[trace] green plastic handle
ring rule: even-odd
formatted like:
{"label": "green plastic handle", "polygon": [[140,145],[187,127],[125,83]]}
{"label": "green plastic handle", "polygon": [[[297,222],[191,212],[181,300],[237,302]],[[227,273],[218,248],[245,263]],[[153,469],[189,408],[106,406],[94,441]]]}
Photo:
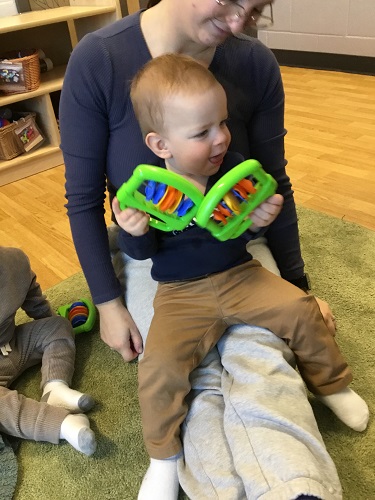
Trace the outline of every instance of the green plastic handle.
{"label": "green plastic handle", "polygon": [[[120,207],[123,210],[128,207],[136,208],[151,215],[149,225],[164,231],[183,230],[191,221],[194,217],[204,197],[202,193],[191,183],[178,174],[156,166],[142,164],[136,167],[130,179],[120,187],[116,195],[119,201]],[[139,187],[144,183],[150,180],[166,184],[177,189],[190,199],[195,204],[183,217],[173,213],[169,213],[160,210],[154,205],[152,201],[147,201],[145,195],[138,191]]]}
{"label": "green plastic handle", "polygon": [[[212,235],[221,241],[238,237],[251,226],[252,220],[248,217],[251,212],[264,201],[275,193],[278,185],[271,175],[265,172],[257,160],[246,160],[225,174],[222,178],[218,180],[206,195],[200,207],[196,216],[196,221],[199,226],[205,228],[210,231]],[[240,204],[240,213],[228,219],[226,224],[218,223],[212,219],[212,214],[214,210],[226,194],[240,181],[251,176],[256,192],[248,195],[247,199]]]}

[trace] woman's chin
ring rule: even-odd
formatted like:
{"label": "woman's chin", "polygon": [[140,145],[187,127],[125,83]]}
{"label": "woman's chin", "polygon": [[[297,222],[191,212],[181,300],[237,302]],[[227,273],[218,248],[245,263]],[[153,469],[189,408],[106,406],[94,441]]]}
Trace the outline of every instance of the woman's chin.
{"label": "woman's chin", "polygon": [[215,19],[211,21],[212,32],[215,37],[220,39],[222,41],[229,37],[232,33],[229,27],[223,23]]}
{"label": "woman's chin", "polygon": [[206,46],[211,47],[215,47],[220,44],[224,42],[232,33],[222,29],[221,29],[219,25],[215,24],[215,21],[210,21],[202,41]]}

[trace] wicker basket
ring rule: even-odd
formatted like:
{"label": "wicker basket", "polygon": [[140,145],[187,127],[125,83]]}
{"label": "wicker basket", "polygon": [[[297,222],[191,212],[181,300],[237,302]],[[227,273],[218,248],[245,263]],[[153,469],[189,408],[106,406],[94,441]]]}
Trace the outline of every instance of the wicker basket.
{"label": "wicker basket", "polygon": [[28,92],[35,90],[40,86],[40,68],[38,51],[35,49],[24,49],[26,50],[14,51],[3,54],[0,57],[0,91],[6,94],[12,94]]}
{"label": "wicker basket", "polygon": [[19,138],[14,132],[18,125],[17,123],[12,123],[0,128],[0,160],[9,160],[25,152],[24,151],[23,144]]}
{"label": "wicker basket", "polygon": [[[19,136],[16,131],[20,129],[25,122],[31,117],[33,125],[38,131],[40,133],[38,128],[35,122],[36,113],[30,113],[19,113],[17,121],[5,126],[0,128],[0,160],[9,160],[14,158],[26,152],[27,149]],[[37,144],[43,140],[41,139]]]}

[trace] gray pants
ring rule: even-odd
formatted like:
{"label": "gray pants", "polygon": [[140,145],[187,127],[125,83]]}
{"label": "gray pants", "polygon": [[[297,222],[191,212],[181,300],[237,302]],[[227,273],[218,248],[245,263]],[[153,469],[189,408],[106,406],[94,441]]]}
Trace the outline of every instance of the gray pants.
{"label": "gray pants", "polygon": [[0,355],[0,431],[13,436],[38,441],[45,441],[57,444],[60,439],[61,424],[69,413],[66,409],[52,406],[46,403],[27,398],[8,387],[28,368],[42,362],[41,373],[41,389],[49,380],[61,380],[70,385],[74,371],[75,353],[75,346],[71,324],[63,317],[49,317],[48,318],[36,320],[17,326],[10,342],[11,352],[6,356]]}
{"label": "gray pants", "polygon": [[341,487],[335,466],[326,449],[319,431],[301,378],[291,365],[294,356],[283,341],[267,330],[243,325],[233,327],[219,340],[216,351],[211,351],[202,364],[193,372],[192,383],[194,390],[188,415],[182,428],[182,437],[184,456],[179,462],[179,477],[181,486],[191,499],[250,500],[291,500],[302,494],[309,494],[325,500],[338,500],[342,498]]}
{"label": "gray pants", "polygon": [[[192,389],[189,412],[182,429],[184,456],[179,462],[179,482],[191,500],[219,499],[224,500],[292,500],[302,494],[309,494],[325,500],[338,500],[342,498],[341,487],[335,466],[327,451],[320,434],[301,378],[291,365],[295,362],[293,354],[283,341],[267,330],[246,326],[235,326],[230,328],[197,369],[191,375]],[[125,298],[129,309],[145,341],[152,315],[152,305],[156,287],[150,276],[150,261],[135,261],[118,251],[113,251],[114,265],[124,285],[126,279]],[[258,242],[251,247],[251,253],[266,267],[278,274],[274,261],[264,242]],[[116,228],[110,236],[115,240]]]}

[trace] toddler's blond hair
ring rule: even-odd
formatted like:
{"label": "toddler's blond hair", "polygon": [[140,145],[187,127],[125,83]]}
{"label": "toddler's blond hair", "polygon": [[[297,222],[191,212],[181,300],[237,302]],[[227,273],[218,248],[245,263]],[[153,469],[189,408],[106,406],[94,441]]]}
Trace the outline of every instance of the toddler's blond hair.
{"label": "toddler's blond hair", "polygon": [[220,85],[212,73],[198,61],[188,56],[170,53],[154,58],[144,65],[132,81],[130,95],[135,113],[144,136],[151,132],[164,133],[164,110],[167,99],[178,94],[187,95],[201,94],[215,86]]}

